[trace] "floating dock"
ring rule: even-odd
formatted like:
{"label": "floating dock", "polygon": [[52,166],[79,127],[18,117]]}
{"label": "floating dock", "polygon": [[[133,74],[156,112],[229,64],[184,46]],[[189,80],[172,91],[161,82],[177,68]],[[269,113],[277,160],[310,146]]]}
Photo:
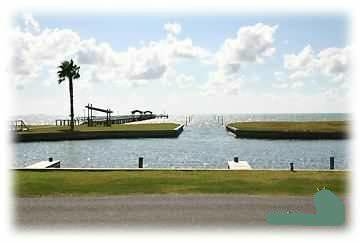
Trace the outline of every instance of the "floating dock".
{"label": "floating dock", "polygon": [[252,168],[247,161],[236,161],[238,162],[233,161],[229,161],[227,162],[228,166],[228,169],[233,170],[252,170]]}
{"label": "floating dock", "polygon": [[41,161],[33,164],[24,168],[28,169],[38,169],[55,168],[60,168],[60,160],[57,160],[53,161]]}

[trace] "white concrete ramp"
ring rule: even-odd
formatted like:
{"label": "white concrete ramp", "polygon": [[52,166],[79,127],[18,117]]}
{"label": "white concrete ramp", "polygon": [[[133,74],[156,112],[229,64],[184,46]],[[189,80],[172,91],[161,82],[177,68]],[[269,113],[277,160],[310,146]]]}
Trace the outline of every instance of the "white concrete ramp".
{"label": "white concrete ramp", "polygon": [[237,162],[233,161],[228,161],[227,163],[228,165],[228,169],[233,170],[252,170],[252,168],[247,161],[239,161]]}
{"label": "white concrete ramp", "polygon": [[38,162],[24,168],[31,169],[36,169],[53,168],[60,168],[60,160],[57,160],[53,161],[42,161]]}

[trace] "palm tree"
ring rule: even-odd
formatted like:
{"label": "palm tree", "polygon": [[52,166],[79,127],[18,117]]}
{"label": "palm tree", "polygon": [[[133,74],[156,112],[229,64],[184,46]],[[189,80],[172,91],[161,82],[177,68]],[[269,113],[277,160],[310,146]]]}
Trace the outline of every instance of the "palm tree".
{"label": "palm tree", "polygon": [[74,129],[74,117],[73,98],[73,79],[78,79],[80,76],[79,72],[80,68],[80,66],[74,65],[74,63],[72,59],[69,61],[71,62],[67,61],[62,62],[60,66],[57,67],[60,69],[57,73],[58,75],[58,82],[59,84],[63,82],[66,78],[69,80],[70,103],[70,115],[71,119],[70,123],[72,132]]}

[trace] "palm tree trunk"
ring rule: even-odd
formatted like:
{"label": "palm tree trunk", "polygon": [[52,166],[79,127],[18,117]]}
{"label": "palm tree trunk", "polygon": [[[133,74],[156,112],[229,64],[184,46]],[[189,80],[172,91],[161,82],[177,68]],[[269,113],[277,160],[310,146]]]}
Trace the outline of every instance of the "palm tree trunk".
{"label": "palm tree trunk", "polygon": [[74,116],[73,99],[73,84],[72,79],[73,78],[69,77],[69,84],[70,100],[70,119],[71,119],[70,121],[71,131],[75,130],[74,129]]}

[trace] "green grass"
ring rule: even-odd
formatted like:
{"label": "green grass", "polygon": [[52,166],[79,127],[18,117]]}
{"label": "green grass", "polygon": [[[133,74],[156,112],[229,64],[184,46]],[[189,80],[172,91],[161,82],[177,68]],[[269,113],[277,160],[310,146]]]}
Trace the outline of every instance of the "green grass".
{"label": "green grass", "polygon": [[236,128],[243,131],[260,131],[283,132],[323,132],[327,133],[342,132],[346,133],[349,127],[348,122],[342,121],[327,121],[305,122],[274,122],[236,122],[227,125]]}
{"label": "green grass", "polygon": [[108,171],[104,172],[96,171],[45,171],[41,172],[33,171],[14,171],[14,190],[16,195],[22,197],[55,196],[108,195],[147,194],[160,194],[173,193],[186,194],[191,193],[220,194],[224,193],[266,195],[311,195],[316,192],[316,187],[320,188],[325,187],[337,193],[342,194],[346,193],[346,183],[349,172],[329,171],[299,171],[295,172],[283,171],[171,171],[173,170],[165,171],[156,170],[154,171]]}
{"label": "green grass", "polygon": [[[173,123],[149,123],[147,124],[115,124],[110,127],[99,126],[93,127],[89,127],[86,125],[75,126],[75,131],[79,132],[104,131],[149,131],[168,130],[172,130],[179,126],[179,124]],[[41,125],[36,125],[38,126],[32,125],[34,126],[29,126],[30,131],[25,131],[17,132],[18,134],[22,134],[51,133],[59,133],[70,132],[70,126]]]}

